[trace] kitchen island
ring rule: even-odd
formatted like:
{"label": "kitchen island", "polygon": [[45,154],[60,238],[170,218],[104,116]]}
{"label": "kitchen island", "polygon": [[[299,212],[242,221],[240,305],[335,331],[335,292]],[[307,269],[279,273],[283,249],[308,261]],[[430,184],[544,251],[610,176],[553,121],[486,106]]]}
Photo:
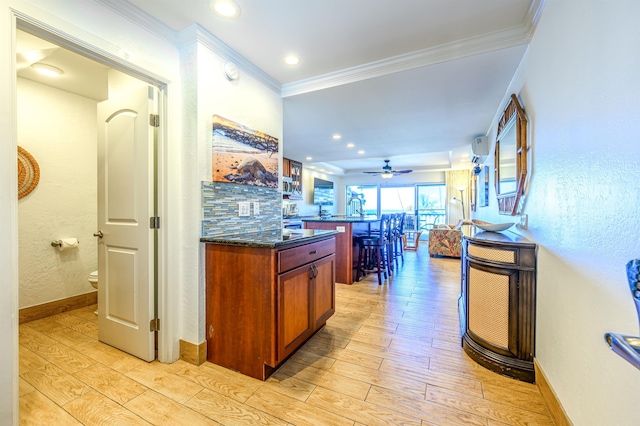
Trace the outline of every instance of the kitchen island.
{"label": "kitchen island", "polygon": [[356,217],[346,216],[334,216],[327,218],[302,218],[305,229],[324,230],[331,230],[338,231],[336,238],[336,281],[345,284],[353,284],[355,273],[357,269],[357,246],[355,246],[353,237],[355,233],[369,233],[373,226],[379,224],[379,218],[375,216]]}
{"label": "kitchen island", "polygon": [[276,368],[326,323],[335,311],[335,241],[336,231],[308,230],[283,231],[279,230],[233,236],[203,237],[200,241],[205,244],[206,270],[206,322],[207,360],[214,363],[261,380],[266,380]]}

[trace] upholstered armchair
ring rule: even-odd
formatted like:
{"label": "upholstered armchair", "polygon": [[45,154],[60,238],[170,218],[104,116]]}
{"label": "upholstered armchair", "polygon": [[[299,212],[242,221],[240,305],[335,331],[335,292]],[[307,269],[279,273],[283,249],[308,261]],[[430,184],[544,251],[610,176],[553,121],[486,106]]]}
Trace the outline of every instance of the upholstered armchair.
{"label": "upholstered armchair", "polygon": [[454,226],[446,225],[437,225],[429,231],[429,254],[432,258],[436,255],[461,258],[461,246],[462,232],[459,225]]}

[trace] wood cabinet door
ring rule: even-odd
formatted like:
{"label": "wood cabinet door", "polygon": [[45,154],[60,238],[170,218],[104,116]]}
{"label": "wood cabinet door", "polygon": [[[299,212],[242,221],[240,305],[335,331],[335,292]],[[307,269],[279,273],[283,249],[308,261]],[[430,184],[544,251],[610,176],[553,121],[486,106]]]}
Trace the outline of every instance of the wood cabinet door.
{"label": "wood cabinet door", "polygon": [[310,263],[278,276],[277,312],[278,348],[277,358],[279,363],[296,349],[311,335],[314,330],[311,311],[312,304],[311,281],[314,273]]}
{"label": "wood cabinet door", "polygon": [[283,158],[283,176],[287,177],[291,177],[291,163],[289,159],[285,158]]}
{"label": "wood cabinet door", "polygon": [[313,295],[313,316],[314,330],[323,326],[328,318],[332,316],[335,311],[335,255],[331,255],[314,263],[316,274],[312,287]]}

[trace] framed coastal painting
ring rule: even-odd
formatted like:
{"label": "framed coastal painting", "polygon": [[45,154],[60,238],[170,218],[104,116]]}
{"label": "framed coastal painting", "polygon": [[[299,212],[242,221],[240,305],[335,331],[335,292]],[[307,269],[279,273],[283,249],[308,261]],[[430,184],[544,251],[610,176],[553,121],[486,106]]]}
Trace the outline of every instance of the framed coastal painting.
{"label": "framed coastal painting", "polygon": [[278,162],[279,140],[274,137],[227,119],[218,115],[213,115],[212,120],[212,182],[229,182],[239,184],[278,188]]}

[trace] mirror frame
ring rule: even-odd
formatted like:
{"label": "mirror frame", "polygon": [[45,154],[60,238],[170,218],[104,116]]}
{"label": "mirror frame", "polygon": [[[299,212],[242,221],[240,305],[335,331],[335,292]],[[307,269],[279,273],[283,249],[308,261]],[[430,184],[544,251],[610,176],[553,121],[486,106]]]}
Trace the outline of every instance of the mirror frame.
{"label": "mirror frame", "polygon": [[[506,107],[498,123],[494,156],[495,176],[495,186],[498,204],[499,213],[506,215],[517,215],[520,201],[524,192],[524,186],[527,175],[527,119],[516,95],[512,93],[510,101]],[[500,193],[500,164],[499,160],[500,146],[500,140],[503,131],[508,129],[511,121],[515,119],[516,130],[516,190],[508,193]]]}

